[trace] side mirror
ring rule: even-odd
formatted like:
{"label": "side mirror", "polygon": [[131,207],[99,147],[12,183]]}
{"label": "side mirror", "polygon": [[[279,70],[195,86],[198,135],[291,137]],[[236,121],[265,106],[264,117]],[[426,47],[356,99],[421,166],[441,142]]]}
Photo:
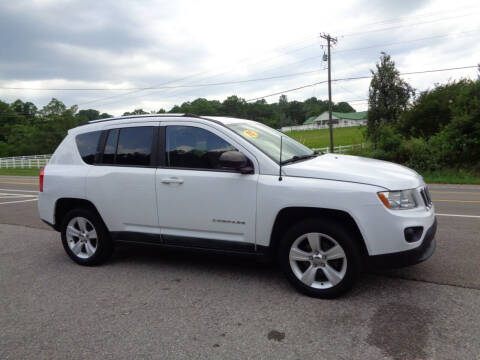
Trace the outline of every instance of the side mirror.
{"label": "side mirror", "polygon": [[249,160],[245,155],[238,151],[227,151],[222,153],[219,159],[219,164],[222,169],[233,170],[238,171],[243,174],[250,174],[254,172],[253,168],[250,164]]}

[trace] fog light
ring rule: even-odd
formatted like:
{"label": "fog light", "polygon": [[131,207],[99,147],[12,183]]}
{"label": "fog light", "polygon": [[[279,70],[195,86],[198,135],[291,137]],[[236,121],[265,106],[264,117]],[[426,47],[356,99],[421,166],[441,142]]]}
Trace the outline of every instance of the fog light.
{"label": "fog light", "polygon": [[405,240],[408,242],[415,242],[420,240],[423,233],[423,228],[422,226],[419,226],[415,227],[409,227],[404,229]]}

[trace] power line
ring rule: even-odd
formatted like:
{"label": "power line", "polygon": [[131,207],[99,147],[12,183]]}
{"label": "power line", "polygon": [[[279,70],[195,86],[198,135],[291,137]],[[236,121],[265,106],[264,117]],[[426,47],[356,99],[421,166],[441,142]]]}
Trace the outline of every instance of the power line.
{"label": "power line", "polygon": [[198,84],[167,86],[155,87],[133,88],[113,89],[109,88],[31,88],[9,87],[0,87],[0,90],[23,90],[46,91],[94,91],[98,90],[105,91],[118,91],[147,90],[167,89],[188,88],[218,86],[252,82],[263,81],[281,78],[291,77],[314,73],[321,71],[326,69],[316,69],[316,70],[273,76],[269,77],[248,79],[245,80],[229,81],[213,83]]}
{"label": "power line", "polygon": [[[128,93],[111,96],[93,100],[78,104],[78,106],[94,103],[101,102],[115,98],[124,96],[132,94],[143,91],[146,91],[142,89],[138,89]],[[181,81],[191,78],[201,76],[199,75],[211,73],[211,71],[202,71],[194,74],[187,75],[186,77],[174,79],[157,85],[151,86],[154,88]],[[271,50],[273,51],[288,48],[300,43],[305,42],[306,37],[302,37],[302,41],[298,41],[294,43],[289,43],[289,45],[282,47],[278,47]],[[288,51],[287,53],[290,53],[304,49],[305,47]],[[237,65],[243,63],[250,58],[245,58],[237,63]],[[280,57],[278,56],[269,58],[264,61],[269,61],[273,59]],[[262,62],[262,60],[255,62],[257,63]],[[284,57],[284,54],[280,55]]]}
{"label": "power line", "polygon": [[449,37],[453,35],[467,34],[479,31],[480,29],[480,28],[477,28],[472,30],[456,33],[450,33],[442,35],[438,35],[429,37],[413,39],[404,41],[382,44],[373,45],[365,47],[353,48],[342,49],[334,51],[333,53],[338,53],[345,52],[362,50],[374,48],[394,45],[403,44],[420,41],[428,40],[432,39],[439,38]]}
{"label": "power line", "polygon": [[[477,10],[480,8],[477,6],[467,6],[462,8],[457,7],[449,9],[439,11],[424,13],[415,14],[415,15],[402,16],[376,22],[363,24],[357,27],[352,28],[354,29],[359,29],[363,30],[367,26],[384,24],[402,22],[407,21],[412,18],[429,17],[439,14],[447,13],[451,14],[452,12],[464,10]],[[336,33],[342,30],[340,29],[335,29]]]}
{"label": "power line", "polygon": [[[130,91],[132,92],[119,94],[99,99],[92,100],[79,104],[79,106],[87,104],[105,101],[119,97],[121,97],[148,90],[163,90],[178,89],[183,87],[169,87],[163,85],[165,85],[177,82],[181,82],[189,78],[196,77],[209,72],[200,72],[181,78],[172,80],[156,85],[148,87],[121,89],[94,88],[86,90],[80,89],[58,89],[54,88],[49,91],[108,91]],[[411,18],[431,16],[442,13],[468,9],[478,9],[478,7],[463,7],[428,13],[417,14],[411,17],[407,16],[390,19],[362,25],[357,28],[364,30],[365,26],[407,21]],[[272,51],[284,50],[313,39],[313,35],[301,37],[301,40],[288,43],[282,46],[276,47]],[[402,25],[399,27],[420,25],[425,23],[443,21],[475,14],[477,12],[471,12],[468,14],[464,14],[427,21],[414,24]],[[313,44],[288,51],[284,54],[267,59],[266,61],[278,58],[292,52],[299,51],[303,49],[315,45]],[[356,35],[364,33],[389,30],[393,27],[387,27],[389,28],[373,29],[366,32],[345,34],[345,36]],[[44,89],[16,88],[10,90],[42,90]],[[354,50],[359,49],[345,49],[336,51],[333,53]],[[202,86],[216,86],[216,83],[211,85],[207,84],[198,84]],[[247,61],[251,58],[245,58],[238,63]],[[185,87],[196,87],[196,84],[184,86]],[[262,60],[248,64],[250,65],[262,62]],[[312,57],[307,59],[308,60],[319,57]],[[410,40],[413,41],[419,41],[420,39]],[[386,45],[377,45],[381,47]],[[227,85],[228,81],[223,83]],[[5,88],[3,90],[9,90]]]}
{"label": "power line", "polygon": [[[473,66],[453,67],[449,68],[426,70],[400,73],[399,75],[411,75],[428,73],[449,71],[476,68],[478,68],[478,64]],[[256,98],[245,100],[248,102],[254,101],[277,95],[280,95],[285,93],[294,91],[309,87],[314,86],[328,82],[328,79],[323,81],[317,82],[290,89]],[[346,81],[364,79],[372,78],[372,76],[360,76],[356,77],[352,77],[334,79],[330,80],[333,82],[342,81]],[[0,117],[13,117],[18,114],[22,115],[31,116],[31,115],[35,116],[36,114],[27,113],[23,113],[7,114],[0,113]],[[340,100],[337,102],[364,102],[369,100],[367,99],[358,99],[350,100]]]}
{"label": "power line", "polygon": [[[282,57],[288,54],[299,51],[312,46],[316,44],[309,44],[309,45],[294,49],[286,52],[282,54],[267,58],[263,58],[263,59],[247,63],[247,66],[249,66],[260,63],[272,61]],[[145,96],[153,94],[155,92],[182,88],[180,85],[179,87],[165,88],[152,88],[153,91],[146,94],[144,94]],[[200,77],[204,79],[209,79],[217,77],[222,75],[228,73],[229,69],[235,68],[232,66],[225,71],[218,73],[214,74],[210,76],[206,76]],[[237,64],[240,64],[249,59],[245,59]],[[278,69],[278,66],[268,70]],[[128,95],[126,94],[116,95],[119,96]],[[280,68],[285,66],[283,64]],[[133,97],[135,98],[143,95]],[[207,74],[212,71],[208,71]],[[191,86],[186,86],[187,88]],[[83,105],[82,103],[78,105]]]}
{"label": "power line", "polygon": [[[120,97],[147,90],[150,90],[149,88],[142,88],[129,93],[116,95],[100,99],[93,100],[86,102],[78,104],[80,106],[92,103],[101,102],[105,99],[107,101],[114,98]],[[412,26],[421,25],[426,23],[442,21],[460,17],[468,16],[474,13],[470,13],[468,14],[464,14],[457,16],[450,17],[432,20],[432,21],[406,25],[398,26],[396,27]],[[169,82],[167,83],[182,81],[186,79],[192,77],[196,77],[202,73],[196,74],[180,79]],[[169,88],[159,88],[159,86],[153,86],[151,90],[161,90],[169,90]],[[379,31],[390,30],[391,28],[387,28],[371,30],[373,32]],[[301,50],[306,47],[301,48],[292,51],[297,51]],[[346,34],[344,36],[354,35],[352,34]],[[392,20],[387,20],[383,22],[388,22]],[[257,62],[253,62],[252,64],[259,63]],[[420,14],[417,16],[421,16],[424,14]],[[293,45],[300,43],[298,42]],[[292,45],[286,46],[291,47]],[[358,32],[354,34],[359,34]],[[164,83],[160,85],[165,85]],[[308,47],[312,45],[308,45]]]}
{"label": "power line", "polygon": [[[227,85],[269,80],[303,75],[317,72],[326,69],[317,69],[317,70],[281,75],[269,77],[230,81],[212,83],[196,84],[192,84],[169,86],[148,87],[134,88],[42,88],[20,87],[0,87],[0,90],[21,90],[44,91],[125,91],[156,90],[169,89],[188,88],[203,87]],[[385,44],[381,44],[365,47],[341,49],[340,50],[332,51],[332,53],[337,53],[361,50],[378,47],[408,43],[418,41],[426,40],[451,36],[451,34],[446,34],[444,35],[440,35],[404,41]],[[458,33],[455,35],[475,32],[480,30],[480,28],[472,30]],[[299,62],[304,62],[307,60],[319,58],[323,56],[314,56],[302,60]]]}
{"label": "power line", "polygon": [[368,30],[366,31],[354,32],[341,35],[341,37],[362,35],[371,33],[384,31],[396,29],[406,27],[416,26],[421,25],[448,20],[464,17],[467,17],[478,13],[478,11],[476,12],[470,12],[466,14],[438,19],[410,24],[397,25],[395,26],[383,28]]}
{"label": "power line", "polygon": [[[328,82],[328,79],[323,81],[317,82],[286,90],[270,94],[263,96],[250,99],[246,100],[248,102],[256,101],[264,98],[282,94],[295,91],[313,86],[319,85]],[[450,68],[427,70],[401,73],[398,75],[411,75],[427,73],[439,72],[457,70],[473,68],[478,68],[478,64],[473,66],[455,67]],[[333,82],[342,81],[346,81],[372,78],[371,74],[370,76],[363,76],[343,78],[334,79],[330,80]]]}

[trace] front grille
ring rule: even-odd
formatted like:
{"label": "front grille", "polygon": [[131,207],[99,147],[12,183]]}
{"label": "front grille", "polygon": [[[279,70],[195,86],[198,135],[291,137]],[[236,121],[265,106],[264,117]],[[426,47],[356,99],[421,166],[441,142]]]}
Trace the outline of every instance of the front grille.
{"label": "front grille", "polygon": [[429,208],[433,205],[433,203],[430,196],[427,185],[425,187],[420,190],[420,193],[422,198],[424,202],[426,207]]}

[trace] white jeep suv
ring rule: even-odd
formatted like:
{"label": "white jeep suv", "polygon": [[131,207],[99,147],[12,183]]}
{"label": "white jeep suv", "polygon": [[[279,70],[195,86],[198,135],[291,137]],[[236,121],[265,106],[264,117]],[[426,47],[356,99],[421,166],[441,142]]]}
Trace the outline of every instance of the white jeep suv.
{"label": "white jeep suv", "polygon": [[408,168],[391,163],[361,157],[333,154],[318,154],[285,135],[258,122],[227,117],[202,117],[185,114],[166,114],[126,117],[94,121],[70,130],[40,175],[39,212],[42,219],[60,232],[64,248],[73,261],[83,265],[100,264],[110,256],[117,242],[129,242],[271,256],[277,259],[286,276],[297,289],[311,296],[329,298],[337,296],[352,286],[364,265],[386,266],[403,266],[426,260],[435,250],[436,219],[433,205],[422,177]]}

